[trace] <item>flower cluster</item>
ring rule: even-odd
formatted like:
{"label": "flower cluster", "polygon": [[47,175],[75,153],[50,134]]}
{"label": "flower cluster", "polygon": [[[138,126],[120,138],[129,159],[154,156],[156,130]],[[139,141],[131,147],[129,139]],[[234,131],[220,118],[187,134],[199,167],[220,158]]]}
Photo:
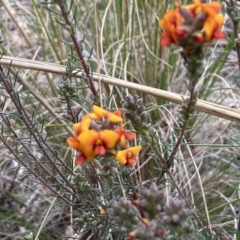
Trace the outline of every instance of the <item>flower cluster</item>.
{"label": "flower cluster", "polygon": [[75,161],[75,165],[81,164],[88,160],[90,161],[95,159],[98,156],[103,156],[107,154],[115,155],[115,159],[121,164],[127,166],[134,164],[136,162],[136,158],[142,147],[138,146],[129,148],[119,151],[116,154],[116,149],[120,147],[125,147],[127,140],[133,140],[135,137],[135,133],[128,131],[124,130],[124,123],[122,117],[122,112],[120,111],[111,112],[99,107],[95,105],[93,107],[93,112],[86,115],[83,118],[80,122],[73,125],[75,136],[67,139],[67,143],[80,154]]}
{"label": "flower cluster", "polygon": [[165,195],[163,191],[159,191],[157,185],[154,183],[152,183],[149,188],[143,187],[143,185],[140,189],[140,191],[141,199],[134,200],[133,203],[133,204],[137,206],[140,211],[145,213],[144,216],[145,217],[149,218],[147,219],[152,219],[156,218],[162,210],[165,205],[166,201]]}
{"label": "flower cluster", "polygon": [[[150,239],[157,240],[166,239],[167,235],[175,234],[179,234],[182,236],[190,236],[192,229],[189,223],[189,217],[193,214],[191,210],[187,208],[183,200],[175,199],[171,199],[167,205],[165,195],[163,191],[158,190],[157,185],[153,183],[148,187],[141,187],[139,199],[136,195],[132,201],[126,200],[122,198],[118,202],[113,200],[110,206],[107,210],[110,220],[111,220],[120,226],[120,231],[128,232],[128,240],[139,240]],[[187,239],[186,237],[181,239]]]}
{"label": "flower cluster", "polygon": [[176,9],[173,9],[167,12],[164,16],[159,22],[160,28],[161,26],[163,30],[161,34],[161,46],[170,46],[172,43],[184,47],[189,47],[201,45],[203,43],[208,42],[214,39],[219,39],[224,38],[225,34],[221,31],[224,21],[224,16],[220,14],[221,6],[220,2],[201,3],[201,0],[194,0],[194,3],[182,7],[179,3],[176,3]]}
{"label": "flower cluster", "polygon": [[181,200],[177,199],[170,199],[169,204],[164,207],[164,212],[160,215],[162,215],[162,221],[166,228],[172,231],[182,232],[186,232],[190,233],[192,231],[191,227],[188,222],[188,219],[192,212],[190,209],[186,208],[185,202]]}
{"label": "flower cluster", "polygon": [[133,96],[131,94],[127,94],[122,101],[122,106],[125,110],[125,118],[129,120],[134,128],[138,131],[142,131],[141,130],[146,128],[147,127],[146,118],[147,118],[144,104],[143,99],[138,96],[137,95]]}
{"label": "flower cluster", "polygon": [[107,212],[111,220],[121,226],[122,230],[127,231],[133,231],[137,226],[139,222],[140,217],[140,213],[138,209],[132,204],[130,200],[126,200],[123,198],[122,198],[118,201],[112,200],[110,206],[110,208],[108,208]]}

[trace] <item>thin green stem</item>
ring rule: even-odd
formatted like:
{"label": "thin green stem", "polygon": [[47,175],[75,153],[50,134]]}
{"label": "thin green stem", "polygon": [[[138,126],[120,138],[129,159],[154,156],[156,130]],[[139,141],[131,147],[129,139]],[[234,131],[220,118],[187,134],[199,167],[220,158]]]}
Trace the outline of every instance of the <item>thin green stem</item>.
{"label": "thin green stem", "polygon": [[87,64],[84,59],[84,57],[82,53],[81,45],[80,45],[78,40],[75,34],[75,29],[74,31],[73,25],[69,18],[69,12],[67,12],[65,6],[64,1],[60,1],[62,0],[58,1],[57,1],[61,11],[63,17],[65,22],[69,27],[68,29],[76,51],[83,68],[84,71],[86,75],[86,78],[89,80],[90,88],[92,92],[95,97],[98,96],[97,90],[96,89],[92,78],[90,74],[89,68]]}

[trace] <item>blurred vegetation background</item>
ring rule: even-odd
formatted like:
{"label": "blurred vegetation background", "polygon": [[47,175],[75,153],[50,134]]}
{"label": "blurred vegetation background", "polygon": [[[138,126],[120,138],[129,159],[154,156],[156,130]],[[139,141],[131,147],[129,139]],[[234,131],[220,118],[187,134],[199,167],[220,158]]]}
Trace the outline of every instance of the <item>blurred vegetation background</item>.
{"label": "blurred vegetation background", "polygon": [[[48,1],[0,0],[0,47],[3,55],[65,65],[67,70],[65,75],[13,67],[2,67],[7,78],[10,88],[14,89],[14,99],[1,83],[0,88],[1,125],[0,154],[0,239],[6,240],[19,239],[95,239],[96,223],[93,219],[87,221],[86,212],[96,215],[96,221],[101,217],[98,211],[99,199],[105,192],[97,187],[93,191],[94,176],[91,166],[87,165],[73,174],[72,169],[73,154],[65,142],[73,122],[80,120],[82,116],[90,111],[92,104],[101,101],[106,109],[122,108],[121,102],[128,93],[142,97],[147,114],[147,123],[154,133],[153,137],[166,154],[171,151],[173,143],[177,140],[180,107],[167,101],[143,93],[106,84],[102,84],[100,100],[93,96],[84,79],[74,77],[73,69],[83,69],[82,64],[78,57],[68,30],[65,25],[58,6]],[[187,74],[178,47],[161,48],[159,42],[160,29],[157,21],[174,5],[174,1],[151,0],[147,1],[135,0],[112,1],[102,0],[82,0],[80,1],[64,1],[70,10],[69,16],[72,20],[75,34],[90,72],[94,72],[136,83],[180,94],[187,95]],[[206,227],[209,226],[208,215],[213,232],[218,233],[219,239],[235,239],[239,215],[239,179],[240,155],[239,151],[240,133],[240,124],[196,111],[189,124],[187,133],[174,162],[171,172],[179,188],[192,205],[194,210]],[[225,30],[227,34],[227,38],[206,46],[206,57],[204,61],[204,71],[199,82],[199,98],[228,107],[239,108],[239,70],[233,26],[227,13],[228,2],[223,4],[223,12],[226,16]],[[155,156],[143,154],[140,158],[142,184],[158,177],[161,167]],[[176,189],[170,184],[166,184],[168,196],[178,196]],[[126,179],[124,187],[128,188],[127,180],[131,170],[122,170],[121,177]],[[90,231],[93,235],[88,234],[80,235],[82,225],[85,233]],[[70,214],[76,203],[81,204]],[[234,14],[238,14],[238,6],[234,5],[235,9]],[[50,112],[45,103],[53,109],[54,113]],[[121,192],[116,183],[116,194]],[[181,1],[181,4],[189,4],[190,1]],[[77,194],[72,186],[72,181],[77,189]],[[125,239],[122,235],[114,239]],[[23,110],[18,111],[17,105]],[[100,239],[112,239],[107,237]]]}

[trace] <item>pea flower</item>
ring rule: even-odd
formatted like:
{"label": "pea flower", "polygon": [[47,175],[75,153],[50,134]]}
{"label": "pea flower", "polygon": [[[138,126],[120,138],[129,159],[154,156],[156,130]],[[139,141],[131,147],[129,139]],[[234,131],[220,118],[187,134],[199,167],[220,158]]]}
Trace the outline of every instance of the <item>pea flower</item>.
{"label": "pea flower", "polygon": [[140,151],[143,148],[140,146],[136,146],[120,151],[118,151],[115,157],[116,160],[122,165],[129,166],[135,164],[137,160],[137,155]]}
{"label": "pea flower", "polygon": [[86,160],[92,161],[94,158],[99,155],[102,156],[106,154],[107,150],[108,149],[112,150],[111,149],[115,147],[115,146],[119,140],[119,135],[115,131],[109,130],[106,129],[99,132],[92,130],[86,131],[81,134],[76,138],[71,138],[67,139],[68,144],[77,151],[82,153],[77,159],[76,157],[75,164],[77,165],[82,163]]}
{"label": "pea flower", "polygon": [[93,105],[93,113],[88,114],[87,117],[88,117],[94,120],[101,120],[103,118],[107,118],[110,122],[119,123],[117,122],[122,122],[123,120],[121,116],[118,115],[121,115],[121,111],[116,111],[116,113],[113,113],[102,108],[95,105]]}
{"label": "pea flower", "polygon": [[100,211],[100,215],[106,215],[105,209],[104,211],[101,207]]}
{"label": "pea flower", "polygon": [[[118,148],[126,146],[127,140],[131,140],[135,138],[135,133],[128,131],[124,130],[124,124],[122,116],[122,112],[119,110],[112,112],[106,110],[95,105],[92,107],[93,112],[88,114],[84,116],[82,120],[78,123],[73,124],[74,134],[75,132],[75,137],[71,137],[67,139],[67,143],[80,154],[75,158],[75,165],[83,164],[86,160],[91,161],[97,157],[106,155],[107,153],[111,155],[115,155]],[[121,156],[121,150],[119,153],[120,159],[119,161],[124,165],[130,165],[136,162],[136,154],[140,151],[139,147],[135,148],[129,149],[126,156]]]}
{"label": "pea flower", "polygon": [[219,2],[201,3],[201,0],[194,0],[195,3],[184,6],[180,6],[180,4],[176,2],[176,9],[173,9],[167,12],[164,16],[159,22],[159,26],[162,27],[163,31],[161,34],[161,46],[170,46],[171,44],[175,44],[183,47],[196,46],[203,43],[211,41],[214,39],[219,39],[224,38],[225,34],[221,31],[224,21],[224,16],[220,15],[221,5]]}
{"label": "pea flower", "polygon": [[91,120],[92,119],[88,118],[85,117],[81,122],[73,124],[73,128],[76,136],[80,135],[82,132],[87,131],[90,129],[91,121]]}
{"label": "pea flower", "polygon": [[99,132],[98,132],[94,130],[90,130],[81,134],[78,138],[79,143],[80,141],[81,148],[81,152],[86,156],[88,160],[92,160],[94,159],[96,155],[105,155],[107,149],[111,149],[115,147],[116,144],[119,139],[119,135],[114,131],[105,129]]}
{"label": "pea flower", "polygon": [[123,147],[126,145],[126,141],[129,140],[133,140],[135,138],[136,134],[134,132],[126,131],[123,126],[122,124],[117,130],[116,128],[116,131],[119,135],[120,139],[119,137],[119,144],[122,148]]}

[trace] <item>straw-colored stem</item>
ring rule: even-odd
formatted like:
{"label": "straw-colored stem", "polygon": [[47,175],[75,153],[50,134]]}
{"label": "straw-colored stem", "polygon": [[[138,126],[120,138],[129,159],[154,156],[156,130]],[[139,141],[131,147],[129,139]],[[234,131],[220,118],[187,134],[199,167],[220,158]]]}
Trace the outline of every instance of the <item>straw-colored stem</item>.
{"label": "straw-colored stem", "polygon": [[[183,101],[183,97],[185,100],[188,96],[182,96],[182,95],[142,85],[122,80],[122,79],[115,78],[100,74],[93,73],[92,77],[94,81],[99,81],[99,77],[103,83],[117,86],[130,89],[133,89],[140,92],[146,93],[153,96],[158,97],[170,102],[181,105]],[[51,63],[32,60],[22,58],[18,58],[7,56],[3,56],[0,60],[0,65],[10,66],[15,67],[47,72],[59,74],[66,74],[66,66]],[[240,123],[240,110],[227,107],[206,101],[200,100],[198,99],[196,106],[196,110],[206,113],[210,115],[217,116],[221,118]],[[82,72],[78,72],[75,76],[81,78],[82,76]]]}

